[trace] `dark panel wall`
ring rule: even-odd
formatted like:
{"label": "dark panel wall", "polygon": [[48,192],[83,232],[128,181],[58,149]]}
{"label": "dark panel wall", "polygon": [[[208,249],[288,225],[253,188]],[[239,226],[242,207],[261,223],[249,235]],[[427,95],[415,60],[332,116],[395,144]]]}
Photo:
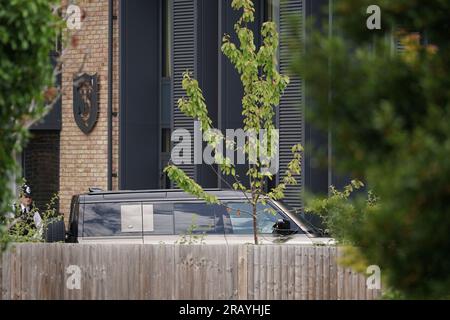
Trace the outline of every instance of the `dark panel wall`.
{"label": "dark panel wall", "polygon": [[121,45],[120,59],[121,67],[120,84],[121,88],[120,109],[120,170],[119,177],[121,189],[140,189],[157,188],[159,183],[159,116],[160,78],[160,1],[134,0],[121,1],[120,26]]}
{"label": "dark panel wall", "polygon": [[[224,134],[226,129],[232,129],[243,128],[242,103],[243,90],[239,74],[227,58],[222,53],[220,57],[219,82],[219,127]],[[234,25],[240,16],[241,12],[233,10],[231,7],[232,0],[222,0],[220,3],[219,14],[220,20],[220,35],[226,34],[230,35],[232,41],[237,45],[240,45],[234,30]],[[259,48],[261,43],[260,28],[263,22],[264,12],[264,0],[254,0],[255,8],[255,20],[251,27],[254,33],[255,44],[257,49]],[[237,166],[237,172],[241,177],[245,177],[245,173],[248,169],[246,165]],[[228,187],[226,183],[221,183],[222,188]],[[235,182],[230,177],[229,183]]]}
{"label": "dark panel wall", "polygon": [[33,199],[36,205],[40,210],[44,210],[47,204],[50,200],[59,190],[59,163],[60,141],[60,136],[59,131],[50,131],[40,130],[32,132],[31,138],[23,152],[23,175],[32,189]]}
{"label": "dark panel wall", "polygon": [[[331,134],[322,130],[318,130],[314,125],[306,121],[305,126],[305,145],[306,149],[304,173],[305,175],[305,185],[306,189],[315,193],[327,193],[330,185],[341,188],[350,182],[350,176],[336,172],[334,163],[339,160],[333,155],[333,138]],[[314,17],[314,21],[313,28],[327,34],[331,31],[327,28],[324,29],[323,22],[330,22],[330,17],[328,13],[329,6],[332,0],[305,0],[306,18]],[[306,105],[305,114],[306,118],[309,110],[314,107],[314,102],[308,97],[307,90],[308,86],[306,83]],[[306,29],[306,37],[313,31]],[[328,88],[324,88],[324,94],[329,94]],[[332,121],[329,128],[332,128]]]}
{"label": "dark panel wall", "polygon": [[[305,156],[303,169],[305,182],[305,189],[311,192],[318,193],[327,193],[329,184],[328,169],[328,151],[329,153],[328,133],[320,131],[307,121],[305,121]],[[313,28],[318,29],[322,29],[321,19],[328,20],[328,15],[322,11],[327,9],[328,0],[305,0],[305,18],[309,19],[314,16],[315,22]],[[305,118],[308,119],[307,114],[309,109],[314,107],[314,103],[308,95],[308,85],[306,82],[305,93]],[[306,38],[310,34],[312,30],[306,29]],[[328,94],[328,88],[324,88],[324,94]],[[326,34],[329,30],[322,30]],[[308,50],[307,46],[304,50]]]}
{"label": "dark panel wall", "polygon": [[[209,115],[213,122],[214,127],[218,127],[218,60],[221,54],[220,50],[221,38],[218,32],[218,17],[219,3],[223,0],[197,0],[197,74],[199,83],[203,91],[207,106]],[[215,172],[209,165],[204,164],[202,165],[196,165],[196,172],[197,180],[203,187],[213,188],[218,186],[218,178]]]}
{"label": "dark panel wall", "polygon": [[[241,114],[242,109],[241,102],[243,92],[240,77],[233,65],[229,62],[228,58],[221,54],[221,75],[220,110],[221,123],[222,128],[242,128],[243,124],[242,122],[243,118]],[[221,29],[219,34],[229,34],[232,41],[239,46],[239,42],[235,33],[234,28],[235,23],[241,15],[241,11],[236,11],[231,8],[231,4],[232,0],[222,0],[220,8]],[[257,50],[260,45],[260,30],[263,20],[263,0],[254,0],[255,8],[255,22],[250,26],[254,33],[255,43]]]}

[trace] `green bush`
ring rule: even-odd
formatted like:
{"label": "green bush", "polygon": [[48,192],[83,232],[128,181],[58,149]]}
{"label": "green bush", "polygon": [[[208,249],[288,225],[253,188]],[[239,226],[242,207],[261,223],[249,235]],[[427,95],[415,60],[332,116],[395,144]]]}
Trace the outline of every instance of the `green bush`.
{"label": "green bush", "polygon": [[340,191],[333,186],[330,187],[330,193],[328,197],[322,198],[309,196],[307,199],[307,206],[304,211],[308,213],[317,214],[321,218],[325,227],[324,233],[334,238],[341,244],[354,244],[355,238],[357,234],[360,230],[366,216],[371,211],[376,209],[377,199],[370,190],[365,199],[358,195],[352,198],[356,191],[364,187],[363,183],[357,180],[352,180],[350,184],[344,187],[343,191]]}
{"label": "green bush", "polygon": [[[52,12],[52,6],[57,2],[52,0],[0,0],[0,218],[11,211],[12,191],[9,187],[12,178],[18,169],[14,156],[14,152],[20,152],[26,142],[28,135],[27,128],[33,121],[41,117],[45,112],[45,93],[53,84],[53,72],[50,62],[49,54],[55,43],[59,20]],[[5,231],[5,227],[0,224],[0,234]]]}
{"label": "green bush", "polygon": [[[41,228],[36,228],[35,224],[30,224],[26,221],[22,219],[20,214],[19,205],[16,205],[14,215],[4,218],[4,224],[6,227],[7,231],[3,233],[0,239],[0,243],[5,244],[12,242],[18,243],[21,242],[45,242],[45,232],[50,223],[63,220],[63,216],[57,212],[57,202],[58,196],[54,195],[43,211],[38,210],[34,205],[30,212],[29,216],[31,220],[36,211],[40,214],[42,221]],[[20,199],[18,199],[16,203],[20,203]]]}
{"label": "green bush", "polygon": [[[314,107],[309,109],[310,120],[323,129],[332,128],[334,150],[339,168],[362,178],[380,199],[375,210],[366,215],[352,241],[362,248],[361,253],[370,264],[378,264],[388,285],[407,298],[448,298],[450,294],[450,242],[448,235],[450,228],[450,50],[448,38],[448,16],[450,5],[448,1],[425,2],[405,0],[391,1],[381,0],[376,3],[381,7],[382,29],[371,31],[366,28],[366,8],[373,3],[369,0],[351,0],[336,2],[332,37],[315,33],[308,38],[305,52],[299,40],[300,35],[294,35],[291,42],[292,56],[299,56],[292,68],[305,79]],[[396,43],[402,44],[404,50],[396,52]],[[327,93],[330,88],[331,102]]]}

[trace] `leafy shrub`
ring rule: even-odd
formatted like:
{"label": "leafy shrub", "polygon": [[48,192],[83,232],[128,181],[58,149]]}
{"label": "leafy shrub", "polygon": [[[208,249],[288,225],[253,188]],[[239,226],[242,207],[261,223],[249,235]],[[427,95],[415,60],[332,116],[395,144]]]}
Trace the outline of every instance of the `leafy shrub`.
{"label": "leafy shrub", "polygon": [[[28,137],[28,126],[46,112],[45,103],[50,98],[47,92],[56,92],[50,89],[53,83],[53,72],[50,61],[49,54],[53,47],[56,37],[59,20],[52,10],[56,0],[0,0],[0,217],[9,213],[12,200],[11,180],[18,168],[16,163],[14,153],[21,152]],[[5,226],[0,224],[0,235],[6,231]]]}
{"label": "leafy shrub", "polygon": [[349,0],[336,3],[333,24],[333,36],[318,33],[307,36],[307,51],[302,51],[302,35],[296,34],[291,42],[292,56],[297,58],[292,68],[306,81],[313,107],[309,108],[308,117],[317,126],[326,130],[331,127],[337,166],[355,176],[361,177],[380,198],[375,210],[363,216],[352,239],[362,249],[360,253],[368,262],[379,265],[390,286],[408,298],[442,298],[450,296],[450,242],[448,236],[450,228],[450,121],[450,48],[448,34],[448,15],[450,3],[446,1],[423,2],[406,0],[381,0],[376,3],[382,9],[382,29],[369,31],[366,26],[366,10],[373,2],[369,0]]}
{"label": "leafy shrub", "polygon": [[330,186],[330,195],[325,198],[312,198],[308,199],[305,212],[319,215],[321,218],[325,227],[324,233],[330,235],[341,243],[348,244],[354,244],[356,240],[355,236],[358,232],[366,216],[370,211],[375,209],[377,199],[371,191],[369,191],[366,198],[362,200],[361,196],[351,198],[357,190],[361,189],[364,185],[360,180],[352,180],[350,184],[344,187],[343,191],[337,190],[334,186]]}
{"label": "leafy shrub", "polygon": [[36,211],[38,211],[42,219],[42,223],[39,229],[36,226],[27,222],[20,218],[19,206],[17,206],[15,215],[10,217],[4,218],[4,223],[7,231],[2,236],[0,241],[2,244],[6,244],[10,242],[44,242],[45,231],[49,225],[54,222],[63,220],[63,216],[58,213],[56,209],[56,203],[59,196],[54,195],[48,204],[46,204],[46,209],[43,211],[39,211],[37,207],[33,207],[29,214],[31,219]]}

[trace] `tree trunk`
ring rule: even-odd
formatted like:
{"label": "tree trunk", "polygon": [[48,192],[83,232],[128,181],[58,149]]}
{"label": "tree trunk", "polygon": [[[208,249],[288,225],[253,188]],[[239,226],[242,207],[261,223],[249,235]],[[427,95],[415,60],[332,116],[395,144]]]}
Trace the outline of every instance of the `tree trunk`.
{"label": "tree trunk", "polygon": [[256,204],[252,205],[252,209],[253,223],[254,239],[255,245],[258,245],[257,225],[257,218],[256,213],[257,215],[256,208]]}

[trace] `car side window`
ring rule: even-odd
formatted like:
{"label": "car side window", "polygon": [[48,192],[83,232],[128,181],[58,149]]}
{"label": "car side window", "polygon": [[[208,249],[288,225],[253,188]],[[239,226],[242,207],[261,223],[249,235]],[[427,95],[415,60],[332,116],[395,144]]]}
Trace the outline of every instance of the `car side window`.
{"label": "car side window", "polygon": [[119,232],[120,228],[120,209],[117,204],[109,203],[95,203],[93,204],[85,204],[84,214],[83,231],[83,236],[85,237],[108,236],[112,236]]}
{"label": "car side window", "polygon": [[131,235],[142,234],[142,207],[140,203],[87,203],[84,210],[83,233],[83,237],[97,237],[108,236]]}
{"label": "car side window", "polygon": [[222,214],[216,214],[217,205],[202,203],[175,203],[174,206],[175,230],[175,234],[184,234],[191,232],[194,234],[200,234],[204,233],[209,234],[224,234]]}
{"label": "car side window", "polygon": [[143,227],[144,235],[149,235],[153,234],[158,235],[174,235],[174,225],[173,208],[173,204],[167,203],[143,203]]}
{"label": "car side window", "polygon": [[[226,214],[229,218],[231,229],[227,229],[228,233],[237,234],[253,234],[253,228],[252,207],[249,203],[243,202],[228,202],[226,205]],[[257,224],[258,232],[262,234],[272,234],[274,230],[273,228],[276,222],[280,219],[288,219],[286,217],[269,205],[257,204]]]}

